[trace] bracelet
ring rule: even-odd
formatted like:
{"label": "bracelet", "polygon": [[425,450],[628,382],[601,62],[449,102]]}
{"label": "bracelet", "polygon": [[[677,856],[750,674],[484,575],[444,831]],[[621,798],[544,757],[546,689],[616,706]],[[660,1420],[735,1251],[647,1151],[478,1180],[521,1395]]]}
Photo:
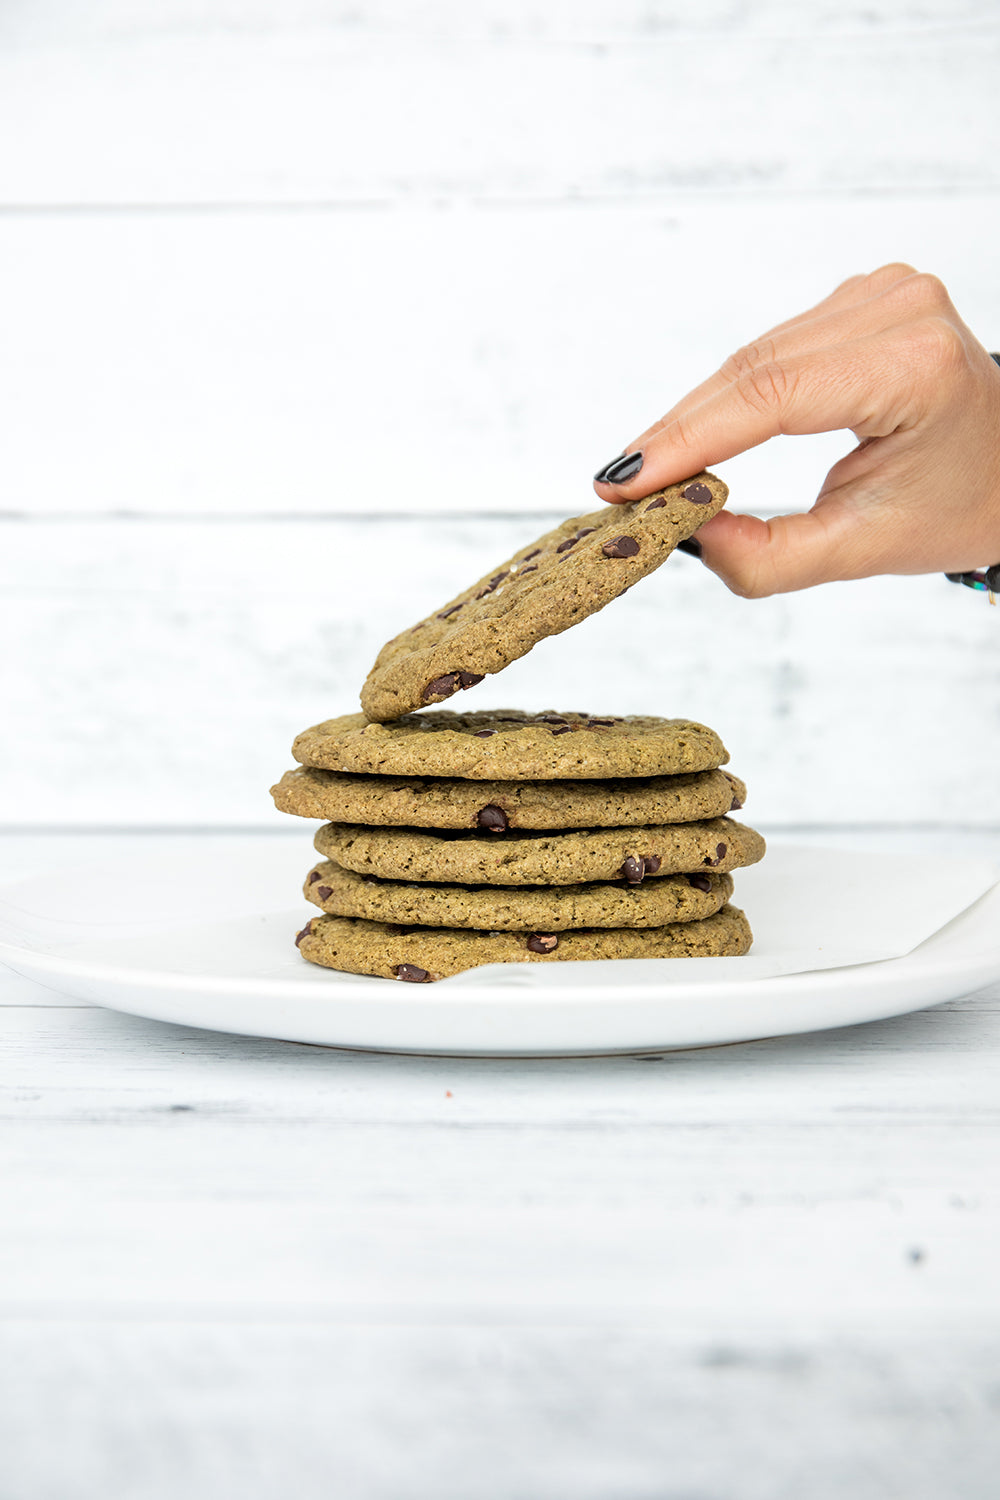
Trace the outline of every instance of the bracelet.
{"label": "bracelet", "polygon": [[[985,569],[958,573],[946,573],[945,577],[951,582],[958,583],[975,590],[988,593],[990,605],[996,604],[996,597],[1000,592],[1000,562]],[[992,353],[991,357],[1000,367],[1000,353]]]}

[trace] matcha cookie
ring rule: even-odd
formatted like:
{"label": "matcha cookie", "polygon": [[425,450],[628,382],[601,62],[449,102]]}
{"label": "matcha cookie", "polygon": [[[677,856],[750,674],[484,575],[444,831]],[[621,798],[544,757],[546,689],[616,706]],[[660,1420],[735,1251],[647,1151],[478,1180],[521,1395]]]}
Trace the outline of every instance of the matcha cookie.
{"label": "matcha cookie", "polygon": [[497,672],[530,651],[541,639],[564,631],[605,606],[660,565],[678,544],[723,507],[728,492],[724,483],[707,472],[625,505],[606,505],[586,515],[572,518],[525,546],[432,614],[389,641],[381,650],[361,692],[361,705],[369,719],[390,722],[419,707],[437,703]]}
{"label": "matcha cookie", "polygon": [[481,828],[503,832],[506,828],[553,829],[580,827],[623,827],[685,823],[717,817],[745,805],[746,786],[728,771],[717,770],[672,776],[596,781],[474,781],[452,778],[376,777],[300,766],[285,773],[271,791],[277,809],[297,816],[373,826],[445,829]]}
{"label": "matcha cookie", "polygon": [[644,929],[555,932],[507,932],[403,926],[331,916],[314,917],[295,939],[303,956],[311,962],[334,969],[424,984],[487,963],[725,956],[739,956],[749,951],[753,936],[743,911],[728,905],[705,919]]}
{"label": "matcha cookie", "polygon": [[647,876],[662,878],[679,873],[712,870],[722,873],[760,861],[765,851],[764,839],[756,831],[727,817],[701,822],[667,826],[554,832],[532,831],[497,832],[479,831],[430,832],[413,829],[371,828],[357,825],[327,824],[318,831],[314,841],[317,851],[348,870],[389,880],[511,886],[560,886],[585,882],[623,880],[636,886]]}
{"label": "matcha cookie", "polygon": [[467,887],[456,884],[423,884],[388,881],[342,869],[331,861],[322,861],[309,873],[303,890],[308,899],[327,913],[376,921],[415,923],[426,926],[469,927],[484,930],[561,930],[577,927],[660,927],[668,923],[697,920],[718,910],[733,892],[731,875],[705,872],[669,876],[637,885],[596,883],[541,887]]}
{"label": "matcha cookie", "polygon": [[444,777],[490,781],[659,777],[715,769],[728,761],[728,754],[719,737],[708,727],[686,720],[633,715],[625,717],[546,712],[534,714],[502,709],[462,714],[447,710],[408,715],[388,725],[370,720],[363,714],[347,715],[320,723],[297,736],[291,749],[295,759],[306,766],[337,771],[391,776]]}

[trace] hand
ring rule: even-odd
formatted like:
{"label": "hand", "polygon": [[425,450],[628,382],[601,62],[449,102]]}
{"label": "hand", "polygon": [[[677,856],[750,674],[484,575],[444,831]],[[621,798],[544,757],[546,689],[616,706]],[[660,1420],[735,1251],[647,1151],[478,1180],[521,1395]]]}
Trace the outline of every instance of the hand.
{"label": "hand", "polygon": [[821,303],[745,347],[629,445],[626,454],[641,454],[641,467],[622,483],[594,480],[599,496],[616,504],[634,500],[782,434],[809,434],[849,428],[860,441],[858,447],[831,469],[810,512],[764,520],[723,510],[697,531],[704,562],[739,596],[760,597],[826,582],[889,573],[962,572],[1000,561],[1000,369],[962,321],[941,281],[903,263],[848,279]]}

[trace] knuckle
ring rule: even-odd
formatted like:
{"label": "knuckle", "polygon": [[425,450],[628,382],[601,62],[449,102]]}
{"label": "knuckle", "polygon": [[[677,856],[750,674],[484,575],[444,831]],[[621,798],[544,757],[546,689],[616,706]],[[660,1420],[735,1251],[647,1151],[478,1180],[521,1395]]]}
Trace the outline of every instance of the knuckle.
{"label": "knuckle", "polygon": [[951,307],[951,299],[944,282],[935,275],[927,273],[918,273],[911,280],[919,305],[935,312],[945,311]]}
{"label": "knuckle", "polygon": [[759,367],[774,360],[775,356],[775,347],[772,340],[766,339],[745,344],[727,358],[722,367],[721,373],[731,382],[736,383],[749,376]]}
{"label": "knuckle", "polygon": [[913,266],[904,262],[892,262],[878,268],[864,278],[867,288],[876,293],[919,274]]}
{"label": "knuckle", "polygon": [[672,446],[676,444],[685,449],[691,449],[695,447],[695,434],[691,424],[683,415],[679,415],[670,422],[669,431],[669,440]]}
{"label": "knuckle", "polygon": [[914,272],[894,284],[888,289],[891,297],[903,307],[916,313],[931,314],[943,314],[950,311],[952,307],[950,296],[942,280],[933,274]]}
{"label": "knuckle", "polygon": [[737,388],[746,403],[757,413],[779,411],[786,403],[790,393],[791,381],[786,367],[775,359],[749,371],[739,382]]}
{"label": "knuckle", "polygon": [[930,378],[957,373],[967,366],[968,358],[965,344],[960,332],[948,319],[937,315],[916,320],[907,326],[905,336],[905,355],[912,368]]}

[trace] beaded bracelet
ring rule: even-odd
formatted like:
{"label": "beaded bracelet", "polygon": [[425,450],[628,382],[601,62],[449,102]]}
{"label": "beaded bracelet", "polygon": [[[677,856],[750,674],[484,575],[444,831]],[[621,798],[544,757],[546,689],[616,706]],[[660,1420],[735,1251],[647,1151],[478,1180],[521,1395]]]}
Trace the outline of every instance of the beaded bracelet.
{"label": "beaded bracelet", "polygon": [[[958,573],[946,573],[945,577],[951,582],[958,583],[975,590],[988,593],[990,605],[996,604],[996,597],[1000,592],[1000,562],[985,569]],[[992,353],[991,358],[1000,366],[1000,353]]]}

